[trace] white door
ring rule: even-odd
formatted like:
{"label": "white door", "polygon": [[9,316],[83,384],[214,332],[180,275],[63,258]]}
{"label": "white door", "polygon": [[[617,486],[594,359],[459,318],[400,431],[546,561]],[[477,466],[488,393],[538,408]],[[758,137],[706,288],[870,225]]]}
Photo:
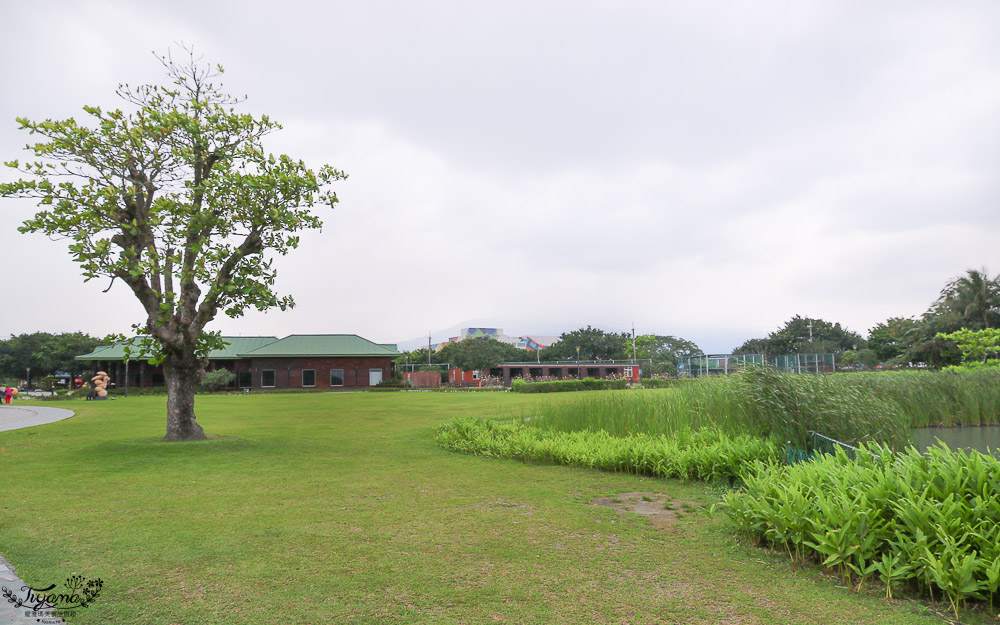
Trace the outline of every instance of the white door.
{"label": "white door", "polygon": [[369,369],[369,386],[375,386],[382,381],[382,369]]}

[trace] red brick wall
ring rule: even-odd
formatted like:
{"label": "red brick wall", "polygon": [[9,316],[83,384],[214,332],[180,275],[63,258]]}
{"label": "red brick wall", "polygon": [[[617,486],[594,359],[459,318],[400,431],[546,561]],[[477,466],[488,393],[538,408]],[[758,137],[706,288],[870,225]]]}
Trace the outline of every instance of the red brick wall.
{"label": "red brick wall", "polygon": [[[324,388],[369,387],[369,369],[381,369],[383,381],[392,378],[392,363],[390,358],[382,357],[320,357],[276,358],[252,358],[250,364],[252,379],[252,388],[261,389],[262,370],[275,370],[275,388],[302,388],[302,370],[315,369],[315,387],[305,388]],[[343,369],[344,386],[330,387],[330,373],[331,369]]]}
{"label": "red brick wall", "polygon": [[404,380],[408,382],[413,386],[419,388],[428,388],[439,387],[441,384],[441,378],[440,373],[433,371],[428,372],[403,372]]}
{"label": "red brick wall", "polygon": [[[222,367],[236,373],[249,370],[251,374],[251,389],[261,389],[261,370],[272,368],[275,372],[275,388],[303,388],[301,375],[302,369],[314,369],[316,373],[316,383],[314,388],[343,388],[330,386],[330,369],[344,369],[344,387],[369,387],[369,369],[382,369],[383,380],[389,380],[393,374],[393,366],[390,358],[382,357],[308,357],[304,358],[262,358],[231,360],[212,360],[207,368],[208,372]],[[132,361],[129,365],[130,388],[153,386],[154,375],[157,381],[156,385],[162,385],[162,368],[143,361]],[[93,371],[104,370],[110,375],[113,389],[123,389],[125,385],[124,362],[98,361],[90,365]]]}

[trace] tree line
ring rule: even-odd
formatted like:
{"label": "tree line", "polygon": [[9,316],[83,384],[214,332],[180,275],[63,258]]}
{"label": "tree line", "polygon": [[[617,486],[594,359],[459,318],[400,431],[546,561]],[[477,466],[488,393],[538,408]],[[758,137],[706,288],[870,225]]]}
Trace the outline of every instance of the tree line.
{"label": "tree line", "polygon": [[964,274],[950,279],[942,288],[937,298],[923,314],[911,317],[891,317],[870,329],[866,338],[835,323],[823,320],[795,316],[784,325],[764,338],[751,339],[734,349],[734,353],[763,353],[769,357],[789,353],[833,353],[840,356],[839,363],[871,366],[880,365],[892,367],[921,363],[936,368],[959,364],[963,359],[963,351],[955,340],[946,336],[962,330],[978,331],[1000,327],[1000,276],[990,276],[986,269],[967,269]]}
{"label": "tree line", "polygon": [[562,333],[557,342],[539,351],[527,350],[486,337],[479,337],[446,344],[431,352],[429,360],[427,348],[407,352],[395,360],[397,364],[446,363],[464,370],[487,370],[505,362],[564,361],[603,361],[636,359],[650,363],[646,369],[647,373],[676,375],[678,360],[700,354],[700,348],[691,341],[678,337],[652,334],[633,336],[629,333],[609,332],[589,326]]}
{"label": "tree line", "polygon": [[[920,363],[935,368],[959,364],[969,353],[967,346],[963,348],[956,332],[1000,328],[1000,276],[992,276],[984,269],[971,269],[947,282],[926,312],[916,317],[893,317],[875,325],[865,337],[837,322],[796,315],[765,337],[750,339],[732,350],[732,354],[763,354],[768,359],[780,355],[802,353],[831,353],[837,355],[837,362],[848,365],[896,367]],[[589,326],[560,334],[559,341],[539,352],[522,349],[484,337],[446,344],[429,356],[425,348],[406,353],[396,361],[401,364],[447,363],[465,370],[486,370],[505,362],[623,360],[634,358],[647,363],[645,373],[676,375],[678,362],[686,358],[704,354],[694,341],[669,335],[647,334],[633,337],[630,333],[609,332]]]}
{"label": "tree line", "polygon": [[28,379],[30,369],[30,379],[37,380],[59,373],[77,374],[87,370],[88,366],[75,360],[76,356],[92,352],[103,340],[80,332],[53,334],[46,332],[35,332],[29,334],[11,335],[10,339],[0,340],[0,377],[6,384],[15,385],[19,381]]}

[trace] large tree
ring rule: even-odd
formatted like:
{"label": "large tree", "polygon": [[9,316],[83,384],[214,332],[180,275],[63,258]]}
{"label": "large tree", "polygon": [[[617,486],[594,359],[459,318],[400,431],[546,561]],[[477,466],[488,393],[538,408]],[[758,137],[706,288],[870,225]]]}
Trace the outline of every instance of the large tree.
{"label": "large tree", "polygon": [[520,362],[529,360],[534,354],[509,344],[498,341],[490,337],[476,337],[445,345],[439,352],[438,357],[465,371],[483,371],[487,373],[489,369],[505,362]]}
{"label": "large tree", "polygon": [[917,330],[919,322],[913,319],[894,317],[878,324],[869,330],[869,335],[867,341],[868,346],[874,353],[878,361],[884,362],[901,357],[906,353],[909,347],[909,342]]}
{"label": "large tree", "polygon": [[964,275],[951,279],[942,290],[937,300],[931,307],[927,314],[931,316],[954,319],[954,324],[962,328],[981,329],[1000,326],[1000,276],[990,277],[986,267],[978,270],[969,268]]}
{"label": "large tree", "polygon": [[47,140],[28,146],[39,162],[6,164],[34,177],[0,185],[0,196],[36,198],[42,209],[19,229],[69,239],[69,250],[87,280],[104,277],[125,282],[144,308],[145,318],[133,328],[145,339],[139,349],[151,348],[162,363],[168,395],[166,440],[201,439],[205,435],[194,414],[194,390],[204,375],[207,353],[220,344],[219,334],[205,329],[220,311],[237,318],[250,308],[261,310],[293,306],[292,298],[274,293],[273,254],[284,255],[299,244],[297,232],[322,225],[308,209],[317,204],[333,205],[338,199],[327,185],[346,176],[327,165],[313,172],[301,161],[265,153],[261,138],[281,127],[266,116],[255,117],[235,110],[240,101],[223,93],[213,81],[223,68],[205,66],[190,51],[177,63],[169,55],[161,59],[171,81],[167,85],[121,86],[118,91],[128,111],[83,107],[92,124],[79,124],[73,119],[40,122],[18,119],[21,128]]}
{"label": "large tree", "polygon": [[766,339],[751,339],[734,350],[734,354],[763,353],[767,357],[796,353],[840,353],[864,345],[864,340],[859,334],[842,327],[839,322],[833,323],[823,320],[796,315],[777,330],[769,334]]}
{"label": "large tree", "polygon": [[575,359],[578,353],[576,348],[579,348],[579,357],[584,360],[603,360],[622,359],[626,358],[626,341],[630,352],[631,348],[631,336],[626,333],[611,333],[589,326],[561,334],[559,341],[544,349],[540,355],[542,360],[558,360]]}
{"label": "large tree", "polygon": [[[648,359],[652,361],[649,368],[649,373],[677,375],[678,360],[699,356],[704,352],[694,343],[685,339],[667,335],[636,335],[634,353],[638,359]],[[625,346],[626,356],[631,356],[633,352],[632,340],[627,340]]]}

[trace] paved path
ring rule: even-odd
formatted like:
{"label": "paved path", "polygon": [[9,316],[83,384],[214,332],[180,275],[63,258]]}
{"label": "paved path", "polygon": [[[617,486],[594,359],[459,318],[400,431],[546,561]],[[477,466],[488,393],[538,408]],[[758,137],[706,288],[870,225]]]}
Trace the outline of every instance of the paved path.
{"label": "paved path", "polygon": [[74,411],[60,408],[33,406],[15,406],[3,404],[0,408],[0,431],[14,430],[61,421],[75,415]]}
{"label": "paved path", "polygon": [[[65,621],[61,618],[53,616],[47,612],[31,615],[30,606],[25,605],[18,608],[5,597],[3,593],[0,593],[0,624],[7,625],[65,625]],[[5,591],[11,591],[17,598],[28,599],[27,592],[21,589],[26,585],[24,581],[20,579],[8,562],[0,555],[0,587]]]}
{"label": "paved path", "polygon": [[[51,423],[72,417],[75,413],[68,409],[33,406],[12,406],[4,404],[0,408],[0,431],[14,430]],[[26,616],[27,606],[16,608],[0,592],[0,625],[32,625],[66,623],[62,619],[49,616]],[[0,587],[12,591],[18,596],[24,597],[25,593],[21,590],[25,583],[14,571],[12,566],[0,555]]]}

